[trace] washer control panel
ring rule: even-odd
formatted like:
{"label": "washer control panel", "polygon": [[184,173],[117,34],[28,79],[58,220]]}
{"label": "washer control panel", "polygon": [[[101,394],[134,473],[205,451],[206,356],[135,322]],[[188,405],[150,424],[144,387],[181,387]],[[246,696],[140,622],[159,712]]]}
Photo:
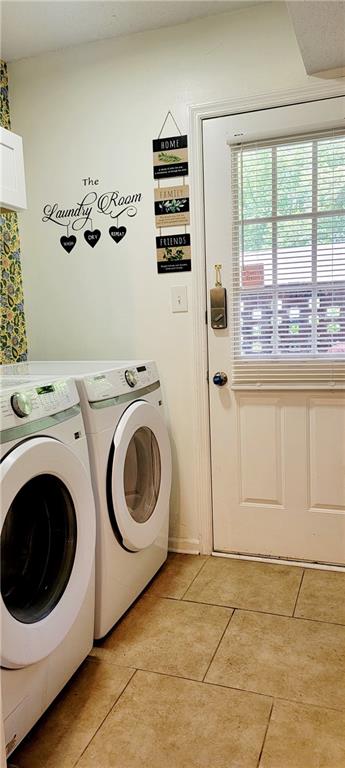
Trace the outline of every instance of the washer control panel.
{"label": "washer control panel", "polygon": [[0,405],[1,409],[1,429],[7,429],[17,425],[21,422],[32,421],[56,414],[79,403],[79,396],[74,381],[70,379],[47,380],[46,382],[21,379],[8,379],[1,381]]}
{"label": "washer control panel", "polygon": [[97,402],[126,394],[131,391],[133,392],[143,389],[159,380],[156,364],[152,361],[142,361],[139,363],[129,363],[125,366],[111,370],[106,371],[84,377],[83,381],[89,402]]}

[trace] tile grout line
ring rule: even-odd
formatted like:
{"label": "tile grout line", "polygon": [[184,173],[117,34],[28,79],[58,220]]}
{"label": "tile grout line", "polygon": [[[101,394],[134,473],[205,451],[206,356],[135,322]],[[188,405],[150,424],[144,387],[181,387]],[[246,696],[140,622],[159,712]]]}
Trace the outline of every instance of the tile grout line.
{"label": "tile grout line", "polygon": [[[199,605],[207,605],[215,607],[226,608],[245,612],[262,614],[263,615],[276,616],[284,618],[292,618],[298,621],[308,621],[317,623],[322,624],[326,624],[332,626],[339,626],[345,628],[345,624],[340,622],[331,621],[327,621],[323,619],[319,619],[302,616],[295,616],[290,614],[274,613],[267,611],[263,611],[257,608],[247,608],[240,606],[235,606],[216,603],[206,603],[201,601],[191,600],[185,600],[182,602],[189,603]],[[173,598],[164,598],[166,599],[177,600],[179,599]]]}
{"label": "tile grout line", "polygon": [[304,578],[305,573],[305,569],[303,569],[303,570],[298,591],[297,594],[294,606],[292,616],[294,618],[299,618],[295,616],[295,613],[302,585]]}
{"label": "tile grout line", "polygon": [[[343,713],[345,711],[345,707],[332,707],[327,704],[316,704],[308,701],[297,699],[290,699],[272,694],[272,693],[226,685],[218,682],[206,681],[204,678],[200,679],[193,677],[187,677],[169,672],[163,672],[146,668],[136,667],[134,672],[140,672],[157,675],[174,679],[184,680],[188,682],[208,685],[217,688],[221,688],[227,690],[232,690],[272,699],[298,705],[314,707],[318,709],[327,709],[333,712],[339,712]],[[232,614],[226,626],[217,648],[213,655],[213,658],[225,633],[230,624],[233,614]],[[126,686],[130,683],[134,676],[134,673],[133,674]],[[113,707],[117,703],[118,699],[117,699]],[[123,691],[118,698],[122,695]],[[127,669],[131,669],[129,666]],[[213,660],[212,658],[210,665]]]}
{"label": "tile grout line", "polygon": [[100,729],[101,728],[112,711],[133,679],[138,669],[134,669],[133,673],[129,679],[121,692],[114,702],[101,722],[93,734],[90,740],[77,759],[73,764],[73,768],[77,768],[79,762],[82,758],[84,754],[91,744]]}
{"label": "tile grout line", "polygon": [[[142,667],[136,667],[135,669],[132,667],[124,667],[120,666],[119,662],[113,662],[108,660],[103,657],[96,657],[105,663],[112,664],[119,669],[130,669],[135,671],[133,672],[141,672],[149,674],[154,674],[159,675],[165,677],[170,677],[174,679],[184,680],[189,682],[198,683],[200,684],[204,682],[203,677],[200,678],[196,677],[186,677],[185,675],[177,674],[170,672],[165,672],[148,668]],[[222,636],[227,628],[232,617],[231,615]],[[219,687],[225,688],[230,687],[220,685]],[[130,679],[130,680],[134,677],[134,673]],[[265,694],[257,694],[260,695],[267,695]],[[121,692],[120,696],[123,694]]]}
{"label": "tile grout line", "polygon": [[299,700],[287,699],[283,697],[274,696],[275,701],[280,701],[292,704],[297,704],[297,705],[314,707],[318,709],[327,709],[333,712],[339,712],[344,713],[345,709],[345,705],[343,708],[331,707],[329,705],[321,704],[316,704]]}
{"label": "tile grout line", "polygon": [[205,683],[205,679],[208,672],[217,652],[225,634],[225,633],[230,625],[232,619],[235,613],[236,609],[234,609],[223,631],[210,661],[203,677],[201,682]]}
{"label": "tile grout line", "polygon": [[183,601],[186,594],[200,574],[204,568],[206,564],[210,558],[210,556],[207,556],[205,559],[204,563],[201,566],[197,573],[192,580],[187,588],[183,593],[183,594],[179,600]]}
{"label": "tile grout line", "polygon": [[272,694],[272,693],[265,692],[249,689],[241,688],[237,688],[233,686],[229,686],[218,682],[206,681],[202,681],[207,685],[238,691],[245,693],[253,694],[259,696],[263,696],[266,698],[273,698],[277,701],[282,701],[287,703],[313,707],[320,709],[327,709],[333,712],[345,713],[345,707],[332,707],[327,704],[315,704],[311,702],[299,699],[288,699],[284,697],[280,697]]}
{"label": "tile grout line", "polygon": [[265,732],[261,749],[259,755],[257,764],[257,768],[260,768],[260,764],[268,732],[271,720],[274,704],[274,698],[272,701],[270,710],[267,724]]}

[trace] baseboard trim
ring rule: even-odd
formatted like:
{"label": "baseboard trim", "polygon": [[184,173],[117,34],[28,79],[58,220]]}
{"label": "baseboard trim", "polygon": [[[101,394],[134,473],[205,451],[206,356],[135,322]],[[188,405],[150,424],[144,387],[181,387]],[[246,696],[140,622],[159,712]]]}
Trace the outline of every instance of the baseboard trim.
{"label": "baseboard trim", "polygon": [[186,554],[191,554],[196,555],[200,554],[200,544],[199,540],[195,539],[179,538],[169,538],[168,549],[172,552]]}
{"label": "baseboard trim", "polygon": [[318,563],[313,563],[306,561],[267,557],[253,556],[238,554],[216,552],[212,552],[212,556],[233,559],[247,560],[257,562],[285,565],[296,566],[304,568],[343,572],[345,572],[345,567],[330,564]]}

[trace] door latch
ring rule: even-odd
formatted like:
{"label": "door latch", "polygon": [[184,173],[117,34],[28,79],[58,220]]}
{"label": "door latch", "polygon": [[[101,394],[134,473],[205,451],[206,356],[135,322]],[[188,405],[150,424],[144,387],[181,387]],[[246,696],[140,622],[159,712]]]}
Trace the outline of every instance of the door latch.
{"label": "door latch", "polygon": [[211,322],[211,327],[214,329],[223,329],[227,328],[227,304],[226,289],[222,286],[221,275],[222,264],[216,264],[215,267],[216,274],[215,287],[210,289]]}

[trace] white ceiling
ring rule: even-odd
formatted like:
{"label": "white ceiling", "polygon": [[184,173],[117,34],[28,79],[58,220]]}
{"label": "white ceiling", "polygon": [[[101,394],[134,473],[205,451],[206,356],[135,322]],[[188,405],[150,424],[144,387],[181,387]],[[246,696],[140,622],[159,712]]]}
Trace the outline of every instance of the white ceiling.
{"label": "white ceiling", "polygon": [[328,77],[339,77],[345,75],[345,0],[296,0],[286,3],[291,17],[307,74]]}
{"label": "white ceiling", "polygon": [[196,18],[242,9],[263,2],[261,0],[121,0],[5,0],[1,3],[2,13],[2,34],[1,57],[7,62],[92,41],[117,37],[143,31],[180,24]]}

